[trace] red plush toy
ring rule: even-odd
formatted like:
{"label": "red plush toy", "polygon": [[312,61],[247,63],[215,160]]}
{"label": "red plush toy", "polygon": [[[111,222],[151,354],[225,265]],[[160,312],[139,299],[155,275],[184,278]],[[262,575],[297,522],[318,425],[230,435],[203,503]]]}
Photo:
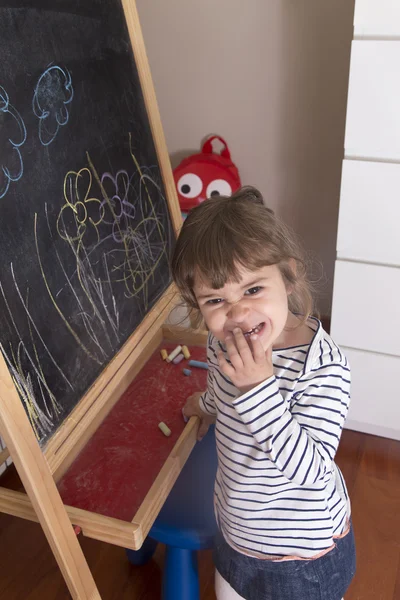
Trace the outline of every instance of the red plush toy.
{"label": "red plush toy", "polygon": [[[238,170],[231,160],[229,149],[224,139],[219,136],[212,136],[206,140],[199,154],[192,155],[183,160],[173,171],[175,183],[177,189],[180,206],[183,213],[187,213],[192,208],[214,195],[222,195],[229,196],[242,186]],[[220,154],[213,152],[212,144],[213,140],[218,140],[224,145]]]}

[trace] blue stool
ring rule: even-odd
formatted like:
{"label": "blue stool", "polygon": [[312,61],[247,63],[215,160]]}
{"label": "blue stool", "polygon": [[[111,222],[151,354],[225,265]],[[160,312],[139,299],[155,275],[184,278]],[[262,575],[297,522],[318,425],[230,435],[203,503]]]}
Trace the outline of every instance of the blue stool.
{"label": "blue stool", "polygon": [[151,558],[158,542],[164,543],[166,547],[163,582],[162,600],[199,600],[199,586],[197,556],[197,550],[213,548],[217,527],[214,515],[213,500],[213,491],[217,465],[214,426],[211,426],[203,440],[195,446],[149,533],[141,549],[137,551],[127,550],[127,554],[131,563],[136,565],[143,564]]}

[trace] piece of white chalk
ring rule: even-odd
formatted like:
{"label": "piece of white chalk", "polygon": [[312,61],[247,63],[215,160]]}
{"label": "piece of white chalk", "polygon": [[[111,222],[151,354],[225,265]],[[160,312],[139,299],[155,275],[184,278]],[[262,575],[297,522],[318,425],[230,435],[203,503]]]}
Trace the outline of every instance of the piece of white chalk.
{"label": "piece of white chalk", "polygon": [[165,436],[169,437],[171,435],[171,431],[167,425],[163,422],[160,422],[158,425],[159,429],[163,432]]}
{"label": "piece of white chalk", "polygon": [[188,362],[189,366],[205,369],[208,369],[208,367],[207,363],[201,361],[191,360]]}
{"label": "piece of white chalk", "polygon": [[173,361],[174,358],[180,353],[182,349],[181,345],[178,345],[168,356],[166,360],[169,362]]}
{"label": "piece of white chalk", "polygon": [[179,364],[184,358],[184,355],[183,354],[179,354],[176,358],[174,358],[172,362],[175,364]]}

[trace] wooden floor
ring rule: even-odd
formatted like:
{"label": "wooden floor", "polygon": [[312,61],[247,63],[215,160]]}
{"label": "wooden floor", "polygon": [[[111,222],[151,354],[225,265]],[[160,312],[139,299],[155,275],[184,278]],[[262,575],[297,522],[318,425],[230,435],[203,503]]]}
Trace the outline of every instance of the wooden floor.
{"label": "wooden floor", "polygon": [[[400,443],[350,431],[344,431],[337,458],[338,463],[345,477],[352,500],[353,520],[356,538],[358,567],[356,576],[345,600],[400,600]],[[0,599],[5,600],[66,600],[70,597],[43,533],[38,525],[17,518],[0,515]],[[160,600],[162,568],[164,549],[159,546],[153,559],[145,566],[133,567],[126,561],[124,549],[80,537],[82,546],[103,600]],[[202,552],[199,557],[201,588],[201,600],[215,600],[211,552]],[[0,478],[0,484],[16,488],[19,482],[12,467]]]}

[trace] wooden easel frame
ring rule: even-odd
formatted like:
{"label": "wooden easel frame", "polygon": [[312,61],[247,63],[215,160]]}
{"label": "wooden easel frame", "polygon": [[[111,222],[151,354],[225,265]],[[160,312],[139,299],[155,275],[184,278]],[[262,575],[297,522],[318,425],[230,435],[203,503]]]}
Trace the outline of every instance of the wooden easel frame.
{"label": "wooden easel frame", "polygon": [[[2,454],[3,461],[10,453],[27,494],[0,488],[0,511],[27,519],[40,522],[72,597],[78,600],[100,599],[99,593],[71,524],[80,525],[85,536],[133,549],[139,548],[192,449],[196,439],[197,419],[190,420],[152,486],[145,500],[131,523],[122,521],[64,505],[57,489],[55,482],[67,469],[146,361],[164,337],[175,337],[169,329],[163,332],[162,325],[174,305],[176,296],[172,285],[157,303],[82,399],[67,420],[51,439],[43,453],[36,439],[4,359],[0,356],[0,432],[8,448]],[[167,197],[171,217],[176,233],[181,225],[181,217],[154,89],[144,46],[135,0],[121,0],[136,64]],[[189,343],[205,342],[204,333],[184,340]]]}

